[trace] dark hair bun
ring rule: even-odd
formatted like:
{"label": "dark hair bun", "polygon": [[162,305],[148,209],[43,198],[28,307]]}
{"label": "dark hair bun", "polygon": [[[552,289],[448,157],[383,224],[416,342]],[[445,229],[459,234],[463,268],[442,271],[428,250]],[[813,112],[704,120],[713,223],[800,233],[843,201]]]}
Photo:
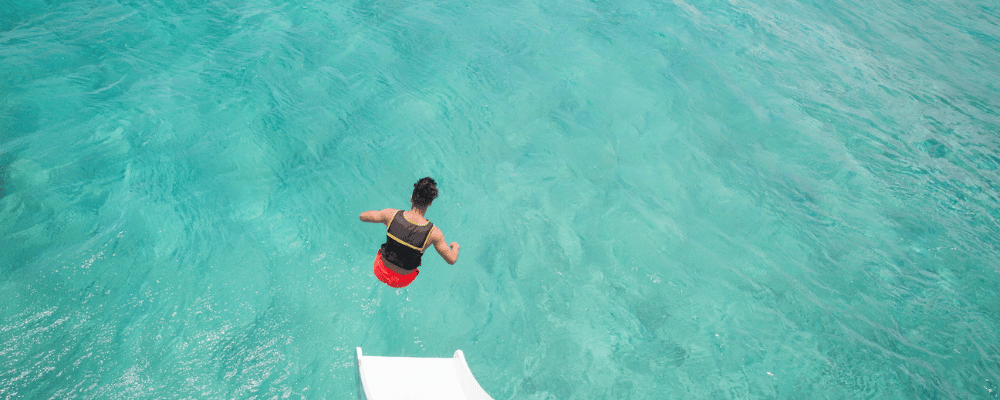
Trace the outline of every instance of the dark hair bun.
{"label": "dark hair bun", "polygon": [[424,177],[414,184],[414,189],[412,195],[412,200],[413,204],[419,207],[424,207],[429,206],[438,195],[438,190],[436,186],[436,182],[430,177]]}

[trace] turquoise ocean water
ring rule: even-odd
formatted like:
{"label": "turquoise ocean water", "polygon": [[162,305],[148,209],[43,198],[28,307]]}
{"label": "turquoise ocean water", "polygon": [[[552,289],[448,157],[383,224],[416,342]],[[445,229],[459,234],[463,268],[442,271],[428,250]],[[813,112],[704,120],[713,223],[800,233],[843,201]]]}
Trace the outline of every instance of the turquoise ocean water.
{"label": "turquoise ocean water", "polygon": [[[793,0],[445,1],[378,0],[0,0],[0,398],[64,399],[143,398],[357,398],[354,347],[372,355],[447,357],[461,348],[483,388],[496,399],[908,399],[995,398],[1000,396],[1000,6],[994,1]],[[412,183],[427,174],[438,179],[441,195],[427,214],[462,251],[454,267],[430,253],[415,284],[397,291],[376,281],[370,269],[384,229],[357,221],[362,210],[407,207]]]}

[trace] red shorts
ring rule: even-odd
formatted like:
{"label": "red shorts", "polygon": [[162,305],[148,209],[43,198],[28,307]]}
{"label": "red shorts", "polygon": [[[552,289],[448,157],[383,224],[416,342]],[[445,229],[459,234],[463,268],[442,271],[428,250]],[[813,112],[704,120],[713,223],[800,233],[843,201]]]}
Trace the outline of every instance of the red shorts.
{"label": "red shorts", "polygon": [[419,273],[419,269],[415,269],[409,274],[403,275],[385,266],[381,257],[381,251],[379,251],[374,261],[374,274],[379,280],[394,288],[401,288],[410,284],[416,277]]}

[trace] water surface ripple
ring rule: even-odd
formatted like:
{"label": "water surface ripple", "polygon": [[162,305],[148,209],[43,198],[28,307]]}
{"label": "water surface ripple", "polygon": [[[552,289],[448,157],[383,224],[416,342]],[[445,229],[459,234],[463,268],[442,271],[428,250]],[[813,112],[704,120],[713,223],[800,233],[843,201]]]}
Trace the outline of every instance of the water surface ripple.
{"label": "water surface ripple", "polygon": [[[1000,396],[1000,45],[1000,8],[992,2],[703,0],[540,1],[282,0],[0,0],[0,299],[0,398],[356,398],[354,347],[373,355],[446,357],[461,348],[484,389],[496,399],[821,398],[995,398]],[[396,291],[374,280],[370,267],[383,230],[356,220],[361,210],[407,206],[410,184],[426,174],[438,179],[442,193],[427,216],[463,247],[458,265],[449,266],[431,254],[413,286]]]}

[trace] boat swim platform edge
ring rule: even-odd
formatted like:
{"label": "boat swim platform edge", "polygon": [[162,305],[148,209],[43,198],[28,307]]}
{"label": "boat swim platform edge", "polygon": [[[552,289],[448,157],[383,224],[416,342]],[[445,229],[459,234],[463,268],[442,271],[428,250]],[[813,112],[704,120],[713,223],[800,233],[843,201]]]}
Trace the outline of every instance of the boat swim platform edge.
{"label": "boat swim platform edge", "polygon": [[371,400],[493,400],[477,382],[470,369],[461,350],[456,350],[452,358],[364,356],[361,347],[356,347],[359,385],[359,399]]}

